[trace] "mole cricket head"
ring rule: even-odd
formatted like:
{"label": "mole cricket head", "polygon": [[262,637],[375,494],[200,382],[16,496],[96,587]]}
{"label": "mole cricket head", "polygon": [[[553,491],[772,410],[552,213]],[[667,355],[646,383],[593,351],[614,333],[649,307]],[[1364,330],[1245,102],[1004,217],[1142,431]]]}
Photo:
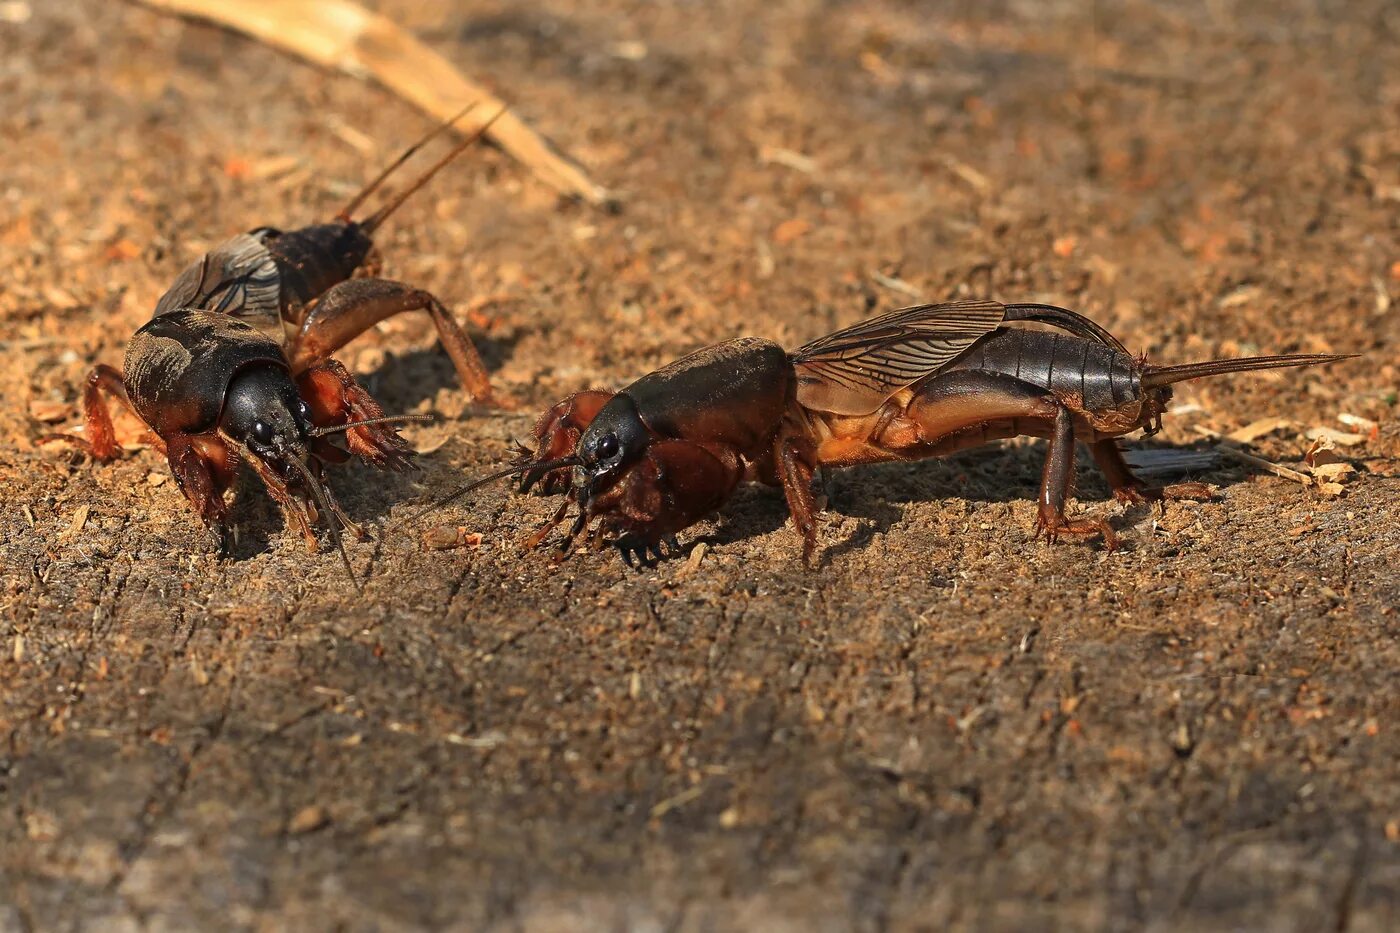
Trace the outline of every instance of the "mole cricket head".
{"label": "mole cricket head", "polygon": [[302,473],[309,459],[309,433],[312,427],[310,408],[301,397],[287,372],[278,366],[263,365],[246,368],[235,375],[228,387],[219,427],[232,440],[274,469],[284,481]]}
{"label": "mole cricket head", "polygon": [[640,459],[652,442],[653,434],[645,425],[632,398],[620,393],[607,402],[580,437],[575,452],[582,462],[576,469],[581,503],[615,483],[628,467]]}

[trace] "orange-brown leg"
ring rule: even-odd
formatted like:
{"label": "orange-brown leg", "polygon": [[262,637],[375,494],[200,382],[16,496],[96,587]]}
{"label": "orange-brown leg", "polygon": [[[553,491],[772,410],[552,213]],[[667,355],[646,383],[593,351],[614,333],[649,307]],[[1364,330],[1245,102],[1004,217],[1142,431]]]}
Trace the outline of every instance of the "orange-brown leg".
{"label": "orange-brown leg", "polygon": [[1043,531],[1050,542],[1054,542],[1062,535],[1072,535],[1090,538],[1097,536],[1102,538],[1108,550],[1112,550],[1118,546],[1117,537],[1108,524],[1100,519],[1070,519],[1065,514],[1065,503],[1074,478],[1075,446],[1072,413],[1061,405],[1055,416],[1047,456],[1042,473],[1042,480],[1038,501],[1037,535]]}
{"label": "orange-brown leg", "polygon": [[180,433],[175,433],[165,438],[168,463],[178,486],[208,529],[221,554],[226,553],[228,545],[228,514],[224,495],[236,475],[238,459],[234,453],[215,439],[204,436],[194,437]]}
{"label": "orange-brown leg", "polygon": [[778,468],[779,477],[794,525],[803,538],[803,563],[809,566],[816,546],[816,503],[812,490],[812,484],[816,460],[816,449],[810,440],[799,436],[787,436],[778,442],[775,458]]}
{"label": "orange-brown leg", "polygon": [[473,399],[484,404],[496,404],[485,368],[474,346],[461,327],[439,300],[430,293],[399,282],[377,278],[355,278],[338,284],[327,290],[306,313],[299,329],[286,348],[294,373],[301,373],[329,359],[332,353],[379,322],[401,313],[420,310],[428,313],[437,331],[440,342],[452,360],[463,386]]}
{"label": "orange-brown leg", "polygon": [[[516,465],[523,466],[532,462],[543,463],[573,454],[578,440],[600,410],[615,394],[597,389],[573,394],[550,408],[539,419],[533,431],[535,451],[519,447]],[[546,496],[569,488],[571,471],[568,467],[549,471],[529,470],[524,473],[519,488],[521,492],[527,492],[538,483]]]}
{"label": "orange-brown leg", "polygon": [[[713,512],[726,501],[743,477],[744,469],[739,453],[727,445],[676,440],[664,440],[653,443],[641,461],[631,467],[623,478],[585,504],[589,520],[598,519],[603,532],[619,534],[614,543],[626,564],[649,564],[662,557],[663,543],[678,555],[680,548],[674,535]],[[583,531],[577,522],[573,534]]]}
{"label": "orange-brown leg", "polygon": [[1129,504],[1156,502],[1164,506],[1166,500],[1186,500],[1209,501],[1213,494],[1209,485],[1197,482],[1191,482],[1159,486],[1151,486],[1134,476],[1115,440],[1107,439],[1089,445],[1092,456],[1108,482],[1115,498],[1122,502]]}
{"label": "orange-brown leg", "polygon": [[1116,546],[1117,538],[1106,523],[1092,519],[1068,519],[1063,510],[1074,475],[1074,423],[1072,413],[1044,389],[1001,374],[982,372],[954,372],[925,382],[906,408],[905,417],[917,424],[919,437],[914,452],[950,452],[961,446],[962,433],[988,423],[1022,421],[1050,424],[1050,444],[1038,499],[1037,533],[1043,530],[1052,542],[1062,535],[1101,536],[1109,548]]}
{"label": "orange-brown leg", "polygon": [[[300,374],[297,378],[298,391],[311,409],[313,422],[319,426],[337,426],[352,422],[383,417],[384,411],[374,398],[357,383],[347,369],[335,359],[328,359],[319,365]],[[391,424],[378,424],[351,428],[345,432],[347,446],[351,453],[381,469],[405,472],[415,468],[412,462],[414,451]],[[318,456],[326,454],[323,459],[334,462],[338,459],[331,451],[322,450],[333,446],[323,441],[316,446]]]}
{"label": "orange-brown leg", "polygon": [[[135,409],[126,391],[122,374],[111,365],[99,364],[87,376],[83,399],[86,437],[63,433],[50,433],[39,436],[37,442],[62,441],[71,444],[101,462],[109,462],[119,457],[120,449],[116,441],[109,402],[112,398],[136,415]],[[148,433],[146,439],[159,449],[164,449],[164,443],[152,433]]]}

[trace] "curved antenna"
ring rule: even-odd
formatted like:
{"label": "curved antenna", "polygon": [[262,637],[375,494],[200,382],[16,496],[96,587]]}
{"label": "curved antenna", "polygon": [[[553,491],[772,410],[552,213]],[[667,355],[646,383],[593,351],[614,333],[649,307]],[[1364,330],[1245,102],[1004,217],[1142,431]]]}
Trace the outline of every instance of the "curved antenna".
{"label": "curved antenna", "polygon": [[366,233],[372,233],[390,215],[443,168],[486,133],[490,126],[507,111],[508,107],[504,105],[466,137],[444,157],[420,176],[400,194],[359,224]]}
{"label": "curved antenna", "polygon": [[337,425],[314,427],[307,431],[307,436],[317,438],[336,433],[344,432],[357,427],[382,424],[401,423],[425,423],[435,420],[433,415],[427,414],[406,414],[399,415],[379,417]]}
{"label": "curved antenna", "polygon": [[438,125],[428,133],[406,149],[367,184],[335,215],[335,219],[348,223],[352,222],[351,214],[363,203],[365,199],[380,187],[386,179],[422,147],[452,126],[476,107],[477,102],[473,101],[452,117]]}
{"label": "curved antenna", "polygon": [[583,461],[576,454],[550,461],[525,463],[507,468],[478,479],[427,506],[403,521],[400,526],[413,524],[423,517],[456,501],[478,488],[491,482],[533,469],[539,468],[547,471],[561,467],[578,465]]}

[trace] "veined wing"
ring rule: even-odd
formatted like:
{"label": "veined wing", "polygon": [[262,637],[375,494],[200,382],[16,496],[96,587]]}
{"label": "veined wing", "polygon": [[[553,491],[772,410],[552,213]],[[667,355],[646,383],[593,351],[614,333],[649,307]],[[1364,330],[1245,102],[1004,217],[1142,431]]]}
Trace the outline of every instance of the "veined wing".
{"label": "veined wing", "polygon": [[153,318],[180,308],[193,308],[219,312],[241,318],[277,321],[280,315],[280,273],[260,231],[233,236],[184,269],[158,303]]}
{"label": "veined wing", "polygon": [[905,308],[855,325],[809,343],[791,354],[798,378],[797,399],[805,408],[855,416],[872,413],[894,393],[938,371],[1004,322],[1007,310],[1001,303],[988,300],[970,300]]}

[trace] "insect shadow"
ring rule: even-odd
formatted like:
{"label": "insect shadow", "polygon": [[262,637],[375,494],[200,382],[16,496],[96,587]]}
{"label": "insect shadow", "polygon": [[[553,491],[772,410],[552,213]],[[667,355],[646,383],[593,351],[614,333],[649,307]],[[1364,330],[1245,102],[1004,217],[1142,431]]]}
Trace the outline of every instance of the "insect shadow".
{"label": "insect shadow", "polygon": [[[380,401],[387,411],[409,412],[425,401],[433,401],[443,389],[458,389],[459,382],[451,359],[435,345],[400,351],[387,349],[382,364],[373,372],[356,376]],[[496,337],[475,335],[473,341],[488,372],[496,373],[514,353],[515,348],[525,335],[524,329],[516,329],[507,335]]]}
{"label": "insect shadow", "polygon": [[[996,503],[1033,500],[1039,487],[1046,441],[1036,439],[973,450],[943,459],[910,463],[877,464],[859,469],[829,470],[817,480],[832,513],[866,520],[843,538],[829,538],[818,556],[818,566],[867,546],[877,534],[886,534],[905,518],[905,505],[951,499]],[[779,531],[788,523],[789,515],[780,491],[755,485],[745,489],[719,513],[717,529],[696,539],[716,547]],[[1077,460],[1076,489],[1082,506],[1096,507],[1110,498],[1110,487],[1082,449]],[[1223,487],[1242,481],[1252,472],[1240,465],[1219,461],[1199,471],[1172,471],[1172,475],[1186,475]],[[1210,441],[1176,444],[1142,438],[1130,444],[1128,450],[1210,453]],[[1158,507],[1152,503],[1112,507],[1110,523],[1123,527],[1135,526]]]}

